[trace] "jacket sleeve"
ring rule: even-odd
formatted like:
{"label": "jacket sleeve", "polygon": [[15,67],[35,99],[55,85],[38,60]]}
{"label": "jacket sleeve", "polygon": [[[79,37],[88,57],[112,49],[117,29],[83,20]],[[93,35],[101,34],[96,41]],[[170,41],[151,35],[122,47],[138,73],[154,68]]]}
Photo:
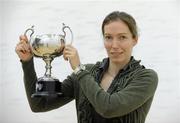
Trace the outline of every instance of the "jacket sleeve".
{"label": "jacket sleeve", "polygon": [[83,91],[85,95],[98,113],[102,115],[103,117],[110,118],[122,116],[136,109],[145,103],[149,98],[153,97],[154,94],[157,86],[158,80],[157,74],[153,70],[149,70],[145,69],[147,70],[140,71],[136,76],[124,89],[119,91],[112,94],[110,94],[106,92],[101,88],[90,74],[88,71],[84,71],[77,75],[77,78],[79,81],[80,86]]}
{"label": "jacket sleeve", "polygon": [[61,91],[62,89],[63,96],[61,97],[54,98],[50,99],[38,97],[39,98],[31,98],[31,96],[35,91],[35,84],[37,80],[37,77],[35,71],[33,59],[31,59],[31,60],[27,62],[23,62],[21,61],[24,74],[24,83],[27,97],[30,107],[33,112],[44,112],[52,110],[62,106],[69,102],[73,100],[74,98],[73,80],[71,76],[69,76],[63,81]]}

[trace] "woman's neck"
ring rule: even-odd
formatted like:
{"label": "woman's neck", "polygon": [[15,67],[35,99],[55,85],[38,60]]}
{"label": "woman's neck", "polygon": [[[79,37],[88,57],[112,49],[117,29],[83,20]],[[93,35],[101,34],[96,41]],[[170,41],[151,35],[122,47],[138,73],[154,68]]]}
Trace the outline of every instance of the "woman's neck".
{"label": "woman's neck", "polygon": [[129,63],[130,59],[130,58],[125,61],[121,63],[115,63],[110,60],[109,62],[109,66],[107,72],[107,73],[111,74],[110,75],[115,77],[121,69],[122,69]]}

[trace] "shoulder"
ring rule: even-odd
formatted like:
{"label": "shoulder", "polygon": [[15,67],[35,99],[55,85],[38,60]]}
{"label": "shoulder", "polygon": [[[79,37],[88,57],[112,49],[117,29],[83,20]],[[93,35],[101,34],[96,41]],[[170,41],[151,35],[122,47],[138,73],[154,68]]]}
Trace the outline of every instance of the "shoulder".
{"label": "shoulder", "polygon": [[148,69],[144,68],[139,70],[138,70],[136,74],[136,77],[140,78],[139,77],[147,78],[158,79],[158,75],[156,71],[152,69]]}
{"label": "shoulder", "polygon": [[156,71],[152,69],[148,69],[144,68],[145,69],[141,69],[137,71],[134,77],[135,82],[134,80],[134,82],[141,84],[145,86],[145,85],[149,85],[147,86],[154,88],[155,90],[158,84],[158,75]]}
{"label": "shoulder", "polygon": [[134,73],[134,78],[139,79],[146,79],[153,80],[155,82],[159,81],[158,80],[158,75],[156,71],[152,69],[146,68],[144,65],[140,64],[141,60],[137,61],[137,60],[132,61],[134,62],[134,67],[132,64],[133,68],[134,68],[132,73]]}

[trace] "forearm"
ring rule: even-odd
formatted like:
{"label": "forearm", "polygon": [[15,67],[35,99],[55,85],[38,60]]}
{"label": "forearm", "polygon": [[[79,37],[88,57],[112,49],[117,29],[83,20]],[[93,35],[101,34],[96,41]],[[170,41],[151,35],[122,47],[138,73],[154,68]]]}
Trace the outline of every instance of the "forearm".
{"label": "forearm", "polygon": [[41,98],[31,98],[31,95],[34,93],[35,89],[35,84],[37,80],[37,77],[35,72],[34,67],[33,59],[29,60],[31,61],[23,62],[22,60],[22,66],[24,74],[24,82],[27,98],[32,111],[36,112],[41,110],[44,102],[45,101]]}
{"label": "forearm", "polygon": [[67,103],[73,99],[69,97],[63,97],[63,96],[61,97],[50,99],[38,97],[36,98],[31,98],[31,96],[35,91],[35,87],[37,79],[37,78],[34,67],[33,59],[29,60],[31,61],[26,62],[22,62],[22,64],[24,75],[24,83],[27,96],[28,100],[30,106],[32,111],[35,112],[43,112],[51,110],[59,107]]}
{"label": "forearm", "polygon": [[[151,97],[152,97],[156,88],[157,78],[155,77],[154,78],[151,77],[155,75],[150,75],[148,72],[147,75],[144,75],[139,79],[132,81],[131,85],[129,85],[121,91],[110,94],[109,93],[104,91],[97,83],[94,79],[89,73],[85,71],[78,75],[77,78],[79,81],[80,86],[84,93],[95,109],[98,113],[105,117],[110,118],[124,115],[136,109],[142,105]],[[143,77],[146,76],[148,77]]]}
{"label": "forearm", "polygon": [[109,93],[105,92],[98,84],[91,75],[87,72],[84,72],[84,71],[78,75],[77,78],[79,82],[81,88],[83,92],[95,109],[96,111],[104,117],[107,117],[110,115],[108,113],[108,116],[106,116],[107,109],[112,109],[110,101],[110,97]]}

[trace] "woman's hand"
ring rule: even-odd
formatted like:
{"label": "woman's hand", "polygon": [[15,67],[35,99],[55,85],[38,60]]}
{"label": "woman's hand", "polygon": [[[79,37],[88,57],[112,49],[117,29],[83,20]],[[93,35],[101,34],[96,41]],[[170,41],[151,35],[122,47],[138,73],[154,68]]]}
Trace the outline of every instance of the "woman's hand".
{"label": "woman's hand", "polygon": [[20,40],[18,44],[16,46],[15,50],[17,54],[22,61],[29,61],[32,57],[33,55],[31,50],[30,45],[26,36],[22,35],[19,37]]}
{"label": "woman's hand", "polygon": [[63,52],[63,56],[65,60],[69,60],[70,64],[72,69],[75,70],[77,66],[78,67],[80,64],[80,60],[79,55],[77,49],[72,46],[73,45],[66,45]]}

